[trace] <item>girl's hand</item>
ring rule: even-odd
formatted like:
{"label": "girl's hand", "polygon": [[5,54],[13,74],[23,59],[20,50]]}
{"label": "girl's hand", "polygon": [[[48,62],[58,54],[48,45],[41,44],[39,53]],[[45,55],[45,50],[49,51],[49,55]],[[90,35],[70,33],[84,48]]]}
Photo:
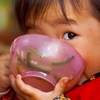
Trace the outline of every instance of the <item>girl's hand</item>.
{"label": "girl's hand", "polygon": [[4,54],[0,56],[0,92],[4,92],[7,91],[11,84],[10,85],[10,80],[9,75],[11,74],[9,64],[9,57],[10,59],[9,53],[5,54]]}
{"label": "girl's hand", "polygon": [[61,94],[65,91],[67,84],[69,80],[67,77],[64,77],[61,79],[60,80],[57,84],[54,90],[50,92],[44,92],[38,89],[34,88],[33,87],[29,85],[24,83],[22,80],[20,75],[17,75],[16,78],[12,75],[10,75],[11,84],[16,93],[19,100],[52,100],[57,96]]}

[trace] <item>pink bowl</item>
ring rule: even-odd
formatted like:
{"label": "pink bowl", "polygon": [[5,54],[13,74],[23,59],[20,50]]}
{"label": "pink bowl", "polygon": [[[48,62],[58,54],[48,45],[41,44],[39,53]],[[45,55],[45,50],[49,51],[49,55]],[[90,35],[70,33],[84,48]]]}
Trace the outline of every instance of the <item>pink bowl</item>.
{"label": "pink bowl", "polygon": [[82,58],[78,52],[70,46],[64,42],[63,42],[58,39],[43,35],[35,34],[30,34],[28,35],[24,35],[19,37],[14,40],[11,46],[10,51],[10,60],[11,70],[14,75],[21,74],[24,82],[43,91],[49,91],[53,90],[56,84],[59,80],[61,78],[65,76],[69,77],[73,81],[84,67],[84,62]]}

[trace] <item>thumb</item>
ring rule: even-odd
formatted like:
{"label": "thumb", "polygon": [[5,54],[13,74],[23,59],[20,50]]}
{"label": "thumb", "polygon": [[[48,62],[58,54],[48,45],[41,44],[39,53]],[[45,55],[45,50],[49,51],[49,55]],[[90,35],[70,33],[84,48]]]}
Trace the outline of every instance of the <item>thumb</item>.
{"label": "thumb", "polygon": [[57,83],[53,92],[55,93],[53,94],[59,95],[65,92],[67,85],[67,84],[69,80],[69,78],[68,77],[64,77],[60,79],[58,83]]}

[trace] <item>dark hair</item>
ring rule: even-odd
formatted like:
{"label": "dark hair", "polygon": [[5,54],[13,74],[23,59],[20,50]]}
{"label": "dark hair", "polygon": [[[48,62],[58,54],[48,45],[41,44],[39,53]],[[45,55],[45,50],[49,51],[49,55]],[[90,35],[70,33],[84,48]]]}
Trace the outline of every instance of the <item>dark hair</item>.
{"label": "dark hair", "polygon": [[[58,1],[60,5],[62,12],[65,18],[67,19],[67,16],[65,12],[65,5],[64,0],[15,0],[15,10],[16,16],[18,20],[20,26],[22,30],[25,30],[26,29],[25,24],[26,20],[29,15],[32,9],[33,17],[34,21],[41,15],[42,18],[43,16],[49,7],[56,1],[56,2]],[[98,20],[100,21],[100,0],[88,0],[90,1],[90,5],[92,10],[90,11],[92,11],[92,15]],[[76,9],[78,11],[80,11],[80,9],[82,5],[82,4],[81,0],[70,0],[71,3],[75,10]]]}

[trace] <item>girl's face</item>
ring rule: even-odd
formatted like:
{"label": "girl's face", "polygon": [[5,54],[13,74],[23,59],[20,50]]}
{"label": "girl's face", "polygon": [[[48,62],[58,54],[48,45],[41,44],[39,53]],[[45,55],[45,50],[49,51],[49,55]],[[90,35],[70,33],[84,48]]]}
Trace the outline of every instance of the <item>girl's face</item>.
{"label": "girl's face", "polygon": [[36,20],[35,24],[34,26],[34,22],[32,16],[28,17],[27,21],[26,22],[26,26],[28,27],[27,34],[34,33],[42,34],[54,37],[66,42],[67,43],[77,50],[82,56],[85,62],[85,69],[82,78],[81,82],[82,81],[88,78],[92,75],[99,71],[100,71],[100,22],[95,18],[87,11],[88,7],[85,5],[81,12],[82,13],[79,13],[74,10],[73,9],[70,3],[71,2],[65,1],[66,5],[66,12],[69,22],[68,24],[68,22],[63,15],[60,9],[59,4],[56,5],[56,9],[55,10],[54,5],[51,6],[45,14],[42,19],[40,18]]}

